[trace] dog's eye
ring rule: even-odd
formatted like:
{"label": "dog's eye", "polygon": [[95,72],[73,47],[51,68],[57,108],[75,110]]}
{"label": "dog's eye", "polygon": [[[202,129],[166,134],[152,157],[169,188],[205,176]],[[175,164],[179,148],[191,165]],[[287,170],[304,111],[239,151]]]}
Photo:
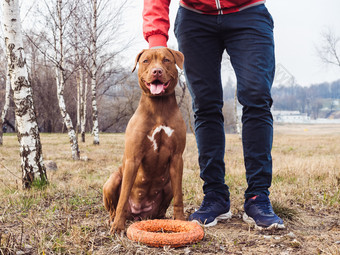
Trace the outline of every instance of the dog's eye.
{"label": "dog's eye", "polygon": [[143,61],[144,65],[145,64],[149,63],[149,61],[150,60],[146,59],[144,60]]}
{"label": "dog's eye", "polygon": [[163,61],[165,63],[170,62],[170,60],[166,58],[164,58]]}

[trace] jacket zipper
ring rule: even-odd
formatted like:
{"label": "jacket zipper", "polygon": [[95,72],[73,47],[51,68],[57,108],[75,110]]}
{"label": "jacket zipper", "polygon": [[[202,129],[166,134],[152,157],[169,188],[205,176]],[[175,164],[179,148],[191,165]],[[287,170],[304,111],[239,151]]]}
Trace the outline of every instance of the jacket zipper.
{"label": "jacket zipper", "polygon": [[221,8],[221,5],[220,0],[215,0],[216,4],[216,5],[218,12],[219,16],[221,14],[223,14],[223,12]]}

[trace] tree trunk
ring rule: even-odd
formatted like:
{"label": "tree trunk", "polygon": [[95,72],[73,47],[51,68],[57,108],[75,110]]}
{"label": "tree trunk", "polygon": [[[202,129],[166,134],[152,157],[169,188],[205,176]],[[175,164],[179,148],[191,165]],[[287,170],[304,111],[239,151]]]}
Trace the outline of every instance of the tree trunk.
{"label": "tree trunk", "polygon": [[80,93],[81,91],[81,108],[80,106],[81,114],[81,134],[82,142],[85,143],[85,137],[86,119],[86,102],[87,102],[86,98],[87,94],[87,91],[88,81],[86,77],[84,83],[83,72],[81,72],[81,85],[80,83],[81,88]]}
{"label": "tree trunk", "polygon": [[[60,111],[65,125],[68,131],[71,147],[72,157],[75,161],[80,159],[80,154],[79,150],[78,143],[72,121],[67,111],[66,112],[66,107],[64,97],[64,89],[65,85],[64,76],[64,67],[63,44],[63,25],[62,16],[61,12],[62,0],[58,0],[57,5],[58,14],[59,38],[59,65],[56,66],[56,74],[57,94]],[[55,45],[56,51],[56,60],[58,60],[58,54],[57,45]]]}
{"label": "tree trunk", "polygon": [[79,54],[78,49],[78,40],[77,31],[74,32],[75,36],[75,70],[78,70],[78,72],[76,72],[76,76],[77,96],[77,117],[76,130],[77,142],[78,140],[78,135],[80,131],[81,123],[81,115],[82,113],[81,108],[81,104],[82,84],[82,71]]}
{"label": "tree trunk", "polygon": [[93,0],[93,16],[92,23],[93,21],[92,32],[92,47],[91,54],[92,58],[91,73],[91,84],[92,106],[92,112],[93,128],[92,133],[94,138],[93,143],[93,144],[98,145],[99,143],[99,132],[98,117],[98,113],[96,97],[97,79],[97,64],[96,60],[97,34],[97,0]]}
{"label": "tree trunk", "polygon": [[77,119],[76,128],[76,132],[77,138],[80,131],[81,121],[81,99],[79,98],[81,98],[80,94],[81,96],[80,86],[81,88],[80,79],[78,76],[76,80],[77,90]]}
{"label": "tree trunk", "polygon": [[235,88],[234,101],[234,111],[235,117],[236,131],[240,138],[242,138],[241,124],[237,113],[237,87]]}
{"label": "tree trunk", "polygon": [[3,145],[3,129],[5,120],[9,106],[10,102],[10,95],[11,87],[9,69],[9,65],[7,68],[6,84],[5,95],[5,103],[3,107],[2,114],[1,112],[0,125],[0,146]]}
{"label": "tree trunk", "polygon": [[19,0],[8,0],[2,1],[3,7],[3,17],[5,44],[9,63],[9,70],[11,85],[14,93],[13,98],[16,108],[15,112],[18,134],[18,140],[21,146],[20,150],[23,188],[30,188],[34,180],[38,177],[41,184],[46,184],[47,180],[46,169],[43,163],[42,149],[33,101],[32,90],[31,85],[28,79],[28,75],[25,56],[24,52],[20,18],[19,4]]}
{"label": "tree trunk", "polygon": [[98,145],[99,145],[99,135],[98,114],[96,96],[96,79],[94,78],[92,78],[91,88],[92,100],[92,112],[93,128],[92,132],[93,136],[93,144]]}
{"label": "tree trunk", "polygon": [[77,140],[75,131],[73,127],[72,121],[67,111],[66,112],[66,107],[64,97],[64,81],[62,71],[57,68],[56,69],[57,94],[59,106],[62,118],[67,129],[70,141],[71,147],[72,158],[75,160],[79,160],[80,158],[80,154]]}

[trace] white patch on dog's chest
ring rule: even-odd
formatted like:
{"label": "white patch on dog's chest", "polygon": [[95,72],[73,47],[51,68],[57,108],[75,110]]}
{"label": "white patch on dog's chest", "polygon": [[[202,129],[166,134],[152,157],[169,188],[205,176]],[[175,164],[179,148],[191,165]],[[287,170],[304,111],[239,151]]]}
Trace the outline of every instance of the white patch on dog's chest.
{"label": "white patch on dog's chest", "polygon": [[162,129],[168,137],[170,137],[174,131],[174,130],[169,127],[161,125],[159,126],[153,131],[152,136],[147,136],[149,140],[153,143],[153,147],[155,151],[156,150],[158,149],[157,141],[156,143],[155,135],[161,131]]}

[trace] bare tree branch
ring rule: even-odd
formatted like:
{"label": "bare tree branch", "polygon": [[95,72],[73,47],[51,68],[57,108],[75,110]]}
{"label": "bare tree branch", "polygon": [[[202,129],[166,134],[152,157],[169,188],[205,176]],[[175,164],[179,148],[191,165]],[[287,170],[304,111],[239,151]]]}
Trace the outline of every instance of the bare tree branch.
{"label": "bare tree branch", "polygon": [[329,29],[326,31],[322,32],[321,37],[322,35],[322,42],[323,42],[322,46],[316,48],[319,57],[323,63],[328,64],[335,65],[339,67],[340,67],[340,37],[335,34],[334,32]]}

